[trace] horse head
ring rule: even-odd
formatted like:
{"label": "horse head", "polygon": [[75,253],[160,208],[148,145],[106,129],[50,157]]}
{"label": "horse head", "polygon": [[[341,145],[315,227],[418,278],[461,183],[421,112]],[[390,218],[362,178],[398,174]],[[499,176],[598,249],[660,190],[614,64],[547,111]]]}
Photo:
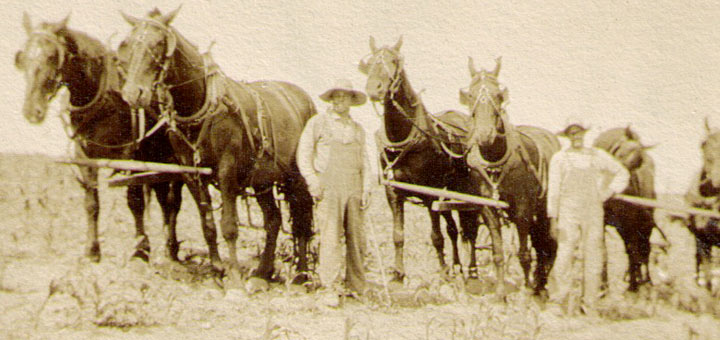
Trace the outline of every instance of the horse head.
{"label": "horse head", "polygon": [[705,121],[706,137],[701,146],[703,157],[703,172],[710,181],[714,188],[720,188],[720,131],[711,129],[706,118]]}
{"label": "horse head", "polygon": [[55,96],[62,85],[61,80],[61,70],[66,60],[67,52],[63,39],[59,34],[65,30],[69,16],[57,23],[42,23],[34,28],[27,13],[23,14],[23,25],[28,37],[27,41],[23,49],[17,52],[15,58],[15,66],[24,73],[26,82],[25,100],[23,106],[23,115],[30,123],[39,124],[43,122],[46,116],[49,102]]}
{"label": "horse head", "polygon": [[505,107],[508,101],[508,89],[498,83],[498,79],[501,63],[501,58],[496,59],[496,67],[491,73],[483,69],[477,71],[474,66],[473,59],[469,56],[469,71],[472,79],[469,88],[460,90],[460,103],[469,107],[471,116],[473,117],[473,127],[469,141],[484,146],[490,145],[494,143],[496,138],[504,135],[506,130],[507,118],[505,112]]}
{"label": "horse head", "polygon": [[640,167],[643,162],[644,152],[654,146],[645,146],[641,143],[637,134],[628,127],[624,129],[625,134],[623,139],[614,146],[610,153],[615,157],[630,171],[634,170]]}
{"label": "horse head", "polygon": [[132,106],[148,106],[151,102],[154,91],[165,79],[171,58],[175,53],[177,46],[177,37],[175,33],[169,26],[177,14],[180,8],[178,8],[169,14],[163,15],[156,9],[150,12],[147,18],[137,18],[121,13],[125,20],[133,27],[130,35],[119,45],[118,54],[121,66],[125,71],[125,81],[122,88],[122,98]]}
{"label": "horse head", "polygon": [[371,53],[360,61],[359,66],[359,70],[368,76],[366,87],[366,92],[372,101],[383,101],[388,95],[392,95],[398,89],[404,62],[403,56],[399,53],[402,45],[402,37],[400,37],[396,44],[392,47],[384,46],[380,48],[376,47],[374,38],[370,36],[370,45]]}

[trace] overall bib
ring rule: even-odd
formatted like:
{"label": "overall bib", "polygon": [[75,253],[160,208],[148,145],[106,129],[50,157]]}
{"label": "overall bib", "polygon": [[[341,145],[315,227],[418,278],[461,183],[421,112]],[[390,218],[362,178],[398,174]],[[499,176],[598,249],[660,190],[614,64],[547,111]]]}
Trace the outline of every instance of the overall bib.
{"label": "overall bib", "polygon": [[363,257],[363,239],[361,201],[363,186],[363,179],[362,175],[363,163],[362,146],[356,137],[345,144],[340,136],[334,136],[329,139],[329,156],[327,170],[320,174],[323,191],[322,199],[318,203],[317,209],[320,232],[319,259],[318,272],[322,286],[329,287],[337,287],[340,283],[342,263],[342,253],[341,237],[345,236],[347,246],[346,253],[346,272],[345,277],[346,287],[357,292],[362,292],[365,287],[365,281]]}
{"label": "overall bib", "polygon": [[556,259],[552,269],[551,279],[555,288],[551,295],[552,300],[562,303],[567,301],[573,282],[576,278],[573,274],[573,265],[576,260],[575,252],[578,247],[582,255],[578,256],[582,261],[582,291],[583,303],[587,306],[592,306],[601,296],[602,275],[604,259],[606,257],[604,241],[603,201],[601,197],[599,179],[602,175],[592,157],[576,154],[573,158],[573,167],[569,168],[562,179],[562,185],[560,189],[560,199],[558,213],[558,245]]}

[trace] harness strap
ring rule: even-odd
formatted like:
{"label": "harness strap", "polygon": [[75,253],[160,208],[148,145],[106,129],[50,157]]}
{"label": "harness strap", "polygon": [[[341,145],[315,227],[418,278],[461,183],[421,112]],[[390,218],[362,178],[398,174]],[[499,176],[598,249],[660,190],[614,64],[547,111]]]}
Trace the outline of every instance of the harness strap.
{"label": "harness strap", "polygon": [[[541,186],[541,192],[539,198],[543,198],[547,192],[547,181],[548,173],[546,164],[547,160],[546,160],[541,153],[540,147],[535,143],[538,155],[538,162],[537,166],[534,165],[526,148],[524,144],[521,140],[518,144],[518,150],[521,154],[521,159],[525,165],[533,174],[538,182]],[[534,142],[531,136],[519,130],[516,132],[528,138]]]}
{"label": "harness strap", "polygon": [[271,151],[272,147],[270,142],[268,138],[268,128],[265,123],[267,119],[266,118],[264,101],[260,97],[260,96],[249,84],[241,82],[244,86],[253,99],[256,107],[256,115],[257,123],[260,134],[261,146],[257,154],[258,158],[262,156],[265,151]]}
{"label": "harness strap", "polygon": [[240,103],[240,101],[232,91],[227,91],[227,97],[223,98],[223,103],[229,108],[236,109],[239,113],[244,126],[248,141],[252,150],[256,149],[255,148],[255,143],[250,124],[248,116],[244,108]]}

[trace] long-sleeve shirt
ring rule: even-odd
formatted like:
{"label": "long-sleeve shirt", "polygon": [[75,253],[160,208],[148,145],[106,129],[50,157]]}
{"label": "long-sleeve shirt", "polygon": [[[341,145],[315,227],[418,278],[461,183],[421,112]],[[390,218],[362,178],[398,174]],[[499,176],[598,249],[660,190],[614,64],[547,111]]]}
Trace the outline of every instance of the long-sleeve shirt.
{"label": "long-sleeve shirt", "polygon": [[366,138],[364,129],[356,122],[349,117],[342,117],[330,109],[326,113],[313,116],[306,125],[300,138],[296,156],[298,168],[310,187],[320,187],[319,174],[323,173],[332,164],[329,164],[330,140],[339,140],[345,143],[358,143],[362,146],[363,169],[359,169],[363,177],[363,186],[366,191],[372,182],[370,176],[370,162],[365,142]]}
{"label": "long-sleeve shirt", "polygon": [[627,187],[629,180],[629,172],[624,166],[606,151],[596,148],[584,148],[579,150],[568,149],[558,152],[552,157],[549,167],[549,177],[547,210],[549,218],[556,217],[560,214],[568,214],[580,217],[589,210],[602,209],[602,203],[615,193],[620,193]]}

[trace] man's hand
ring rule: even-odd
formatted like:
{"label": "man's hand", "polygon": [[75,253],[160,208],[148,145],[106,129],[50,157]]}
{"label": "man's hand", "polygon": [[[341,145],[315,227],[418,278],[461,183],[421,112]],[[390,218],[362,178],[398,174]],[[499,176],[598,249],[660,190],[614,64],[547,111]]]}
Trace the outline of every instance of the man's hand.
{"label": "man's hand", "polygon": [[556,217],[552,217],[551,219],[550,217],[550,230],[549,230],[551,238],[557,241],[558,239],[558,225],[557,227],[558,220]]}
{"label": "man's hand", "polygon": [[310,180],[312,181],[308,181],[308,189],[315,202],[319,201],[322,199],[324,190],[318,180]]}
{"label": "man's hand", "polygon": [[365,190],[362,195],[361,202],[361,209],[364,210],[368,207],[370,203],[370,199],[371,195],[369,190]]}

